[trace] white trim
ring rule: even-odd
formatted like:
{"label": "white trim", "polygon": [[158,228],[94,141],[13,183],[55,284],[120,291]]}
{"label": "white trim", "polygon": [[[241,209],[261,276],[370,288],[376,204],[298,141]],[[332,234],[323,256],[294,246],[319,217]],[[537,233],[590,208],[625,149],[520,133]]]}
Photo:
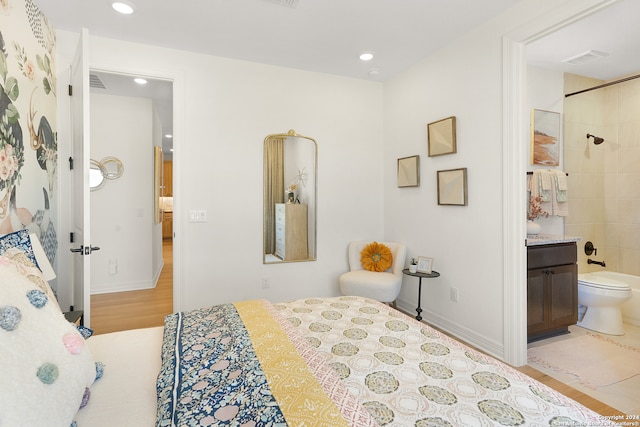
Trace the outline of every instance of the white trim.
{"label": "white trim", "polygon": [[503,274],[504,292],[504,361],[515,366],[525,365],[527,361],[526,328],[526,285],[525,207],[526,190],[525,184],[526,164],[527,130],[528,116],[524,110],[524,103],[526,96],[526,45],[557,30],[615,3],[620,0],[570,0],[515,31],[505,35],[503,39],[503,221],[503,240],[504,262]]}
{"label": "white trim", "polygon": [[503,272],[504,294],[504,311],[503,324],[504,336],[503,357],[505,362],[517,366],[525,365],[527,360],[527,348],[526,344],[527,322],[526,252],[525,241],[526,229],[525,224],[526,166],[525,161],[526,133],[523,129],[527,118],[524,107],[524,98],[526,86],[526,51],[524,45],[504,36],[503,43],[503,197],[503,242],[504,264]]}

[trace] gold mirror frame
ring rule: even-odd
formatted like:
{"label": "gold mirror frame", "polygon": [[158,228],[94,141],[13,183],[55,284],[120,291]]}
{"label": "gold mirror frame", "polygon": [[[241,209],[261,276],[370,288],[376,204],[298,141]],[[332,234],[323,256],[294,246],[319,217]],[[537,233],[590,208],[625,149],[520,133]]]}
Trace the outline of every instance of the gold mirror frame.
{"label": "gold mirror frame", "polygon": [[271,264],[290,262],[316,261],[317,251],[317,144],[314,138],[297,134],[291,129],[288,133],[268,135],[264,140],[263,167],[264,178],[263,209],[263,264]]}

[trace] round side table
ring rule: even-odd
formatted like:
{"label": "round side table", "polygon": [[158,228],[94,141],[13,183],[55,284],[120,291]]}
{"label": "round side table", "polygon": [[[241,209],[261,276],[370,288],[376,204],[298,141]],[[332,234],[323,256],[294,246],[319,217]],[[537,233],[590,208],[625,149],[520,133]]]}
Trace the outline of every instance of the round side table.
{"label": "round side table", "polygon": [[433,271],[430,273],[417,272],[413,273],[407,268],[403,270],[403,274],[410,276],[419,277],[418,290],[418,305],[416,311],[417,313],[416,320],[420,321],[422,320],[421,313],[422,312],[421,305],[421,288],[422,282],[421,284],[423,278],[435,278],[441,276],[437,271]]}

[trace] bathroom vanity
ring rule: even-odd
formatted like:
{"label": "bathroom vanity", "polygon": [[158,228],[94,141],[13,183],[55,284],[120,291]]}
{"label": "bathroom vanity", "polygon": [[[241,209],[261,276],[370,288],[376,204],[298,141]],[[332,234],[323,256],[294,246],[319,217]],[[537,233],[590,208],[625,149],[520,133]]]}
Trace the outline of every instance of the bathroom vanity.
{"label": "bathroom vanity", "polygon": [[568,326],[576,324],[578,317],[578,291],[577,242],[578,238],[567,238],[538,237],[527,240],[527,330],[528,342],[568,332]]}

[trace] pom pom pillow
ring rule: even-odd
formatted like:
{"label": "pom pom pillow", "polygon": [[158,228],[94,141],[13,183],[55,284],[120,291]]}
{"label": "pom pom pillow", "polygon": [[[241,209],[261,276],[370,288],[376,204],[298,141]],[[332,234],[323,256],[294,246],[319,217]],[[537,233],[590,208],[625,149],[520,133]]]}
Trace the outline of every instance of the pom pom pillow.
{"label": "pom pom pillow", "polygon": [[4,256],[0,257],[0,426],[25,426],[70,427],[76,413],[89,396],[89,387],[96,378],[96,366],[83,338],[72,324],[68,322],[48,294],[19,272],[12,260]]}
{"label": "pom pom pillow", "polygon": [[365,270],[376,272],[382,272],[386,271],[391,267],[393,259],[391,250],[385,245],[377,242],[373,242],[364,247],[364,248],[361,252],[361,264]]}

